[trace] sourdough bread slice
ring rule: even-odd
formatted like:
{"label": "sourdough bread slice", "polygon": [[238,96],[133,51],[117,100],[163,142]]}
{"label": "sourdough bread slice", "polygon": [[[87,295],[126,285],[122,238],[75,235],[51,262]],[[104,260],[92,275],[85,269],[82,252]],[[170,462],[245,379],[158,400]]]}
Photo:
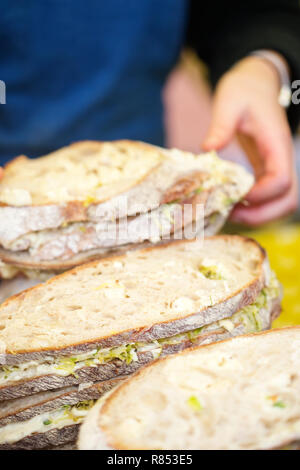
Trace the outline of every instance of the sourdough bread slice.
{"label": "sourdough bread slice", "polygon": [[110,389],[118,384],[123,379],[113,379],[115,380],[106,381],[99,383],[87,383],[77,387],[70,387],[51,392],[42,392],[29,397],[8,401],[0,404],[0,450],[11,449],[39,449],[52,446],[60,446],[69,442],[75,442],[80,424],[87,412],[93,405],[96,400]]}
{"label": "sourdough bread slice", "polygon": [[76,451],[77,449],[76,440],[72,441],[71,441],[66,444],[58,446],[48,447],[48,446],[42,450],[60,451]]}
{"label": "sourdough bread slice", "polygon": [[[0,201],[3,205],[15,207],[60,205],[75,202],[103,202],[134,187],[142,181],[158,167],[164,160],[163,149],[139,142],[125,140],[112,142],[83,141],[70,145],[38,159],[31,159],[23,156],[18,157],[4,166],[4,173],[0,188]],[[93,197],[93,201],[89,200]]]}
{"label": "sourdough bread slice", "polygon": [[180,242],[165,246],[133,252],[125,256],[112,258],[78,268],[18,295],[2,304],[0,308],[0,339],[3,346],[3,365],[0,371],[0,399],[4,400],[37,392],[90,381],[104,380],[117,376],[131,373],[157,356],[172,353],[189,346],[194,342],[212,341],[228,332],[234,335],[269,327],[271,315],[278,311],[280,296],[279,283],[270,272],[265,253],[259,245],[252,240],[237,236],[219,236],[204,241],[204,246],[200,241]]}
{"label": "sourdough bread slice", "polygon": [[[0,306],[0,339],[6,363],[12,365],[23,361],[24,357],[29,360],[59,354],[66,355],[78,348],[78,352],[85,352],[87,344],[105,347],[118,346],[134,335],[135,339],[143,341],[152,340],[196,328],[231,315],[244,306],[251,303],[268,281],[269,275],[268,261],[265,252],[258,243],[245,237],[223,235],[204,240],[180,241],[159,247],[134,251],[122,256],[113,257],[79,267],[51,279],[9,299]],[[212,272],[210,277],[201,271],[203,266],[211,267]]]}
{"label": "sourdough bread slice", "polygon": [[202,449],[243,450],[281,448],[300,441],[300,404],[298,399],[300,391],[300,327],[292,327],[253,335],[248,335],[209,345],[188,350],[156,362],[140,371],[117,387],[95,406],[88,415],[81,429],[79,440],[79,449]]}

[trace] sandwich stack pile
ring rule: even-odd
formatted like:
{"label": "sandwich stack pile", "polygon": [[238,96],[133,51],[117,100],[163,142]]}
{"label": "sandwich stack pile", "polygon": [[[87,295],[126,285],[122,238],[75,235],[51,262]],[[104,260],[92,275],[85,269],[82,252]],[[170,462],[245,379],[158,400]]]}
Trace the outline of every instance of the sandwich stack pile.
{"label": "sandwich stack pile", "polygon": [[8,292],[23,289],[27,279],[31,287],[0,303],[0,449],[38,449],[69,445],[76,440],[80,424],[98,398],[146,364],[163,357],[193,347],[269,328],[280,311],[281,288],[270,268],[266,254],[256,242],[239,236],[211,236],[220,230],[233,206],[245,196],[253,184],[253,177],[239,165],[220,160],[215,153],[199,155],[156,147],[139,142],[118,141],[110,142],[80,142],[33,161],[22,155],[6,166],[0,185],[0,275]]}

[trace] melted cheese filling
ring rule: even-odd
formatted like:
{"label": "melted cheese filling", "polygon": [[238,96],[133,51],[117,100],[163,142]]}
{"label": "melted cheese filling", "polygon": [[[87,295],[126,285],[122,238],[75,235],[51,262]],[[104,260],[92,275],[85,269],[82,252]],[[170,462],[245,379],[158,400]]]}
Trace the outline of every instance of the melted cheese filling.
{"label": "melted cheese filling", "polygon": [[80,402],[75,405],[65,405],[58,409],[38,415],[28,420],[8,424],[0,429],[0,444],[16,442],[35,433],[44,433],[53,429],[60,429],[73,424],[80,424],[83,420],[90,408],[94,405],[95,401],[93,400],[82,402]]}

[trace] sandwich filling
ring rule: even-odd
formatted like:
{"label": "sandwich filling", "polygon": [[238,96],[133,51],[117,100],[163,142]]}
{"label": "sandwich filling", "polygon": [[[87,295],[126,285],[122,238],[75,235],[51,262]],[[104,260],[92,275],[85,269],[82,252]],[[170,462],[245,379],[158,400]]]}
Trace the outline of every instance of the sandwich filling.
{"label": "sandwich filling", "polygon": [[95,402],[95,400],[88,400],[76,403],[75,405],[64,405],[58,409],[53,410],[36,416],[28,420],[8,424],[0,429],[0,445],[6,443],[13,443],[19,441],[25,437],[29,436],[35,433],[44,433],[53,429],[60,429],[72,425],[81,423],[90,409],[91,409]]}
{"label": "sandwich filling", "polygon": [[54,275],[59,273],[59,271],[42,270],[36,269],[24,268],[13,265],[7,264],[0,260],[0,279],[9,280],[14,278],[19,275],[27,278],[33,280],[38,280],[43,282],[49,279]]}
{"label": "sandwich filling", "polygon": [[[270,314],[273,302],[280,297],[280,283],[272,272],[267,286],[263,288],[253,303],[243,308],[230,317],[193,330],[157,340],[147,343],[132,343],[110,348],[96,348],[83,354],[75,355],[77,356],[48,357],[40,361],[31,361],[21,364],[9,366],[2,366],[0,369],[0,386],[4,386],[11,385],[21,380],[30,379],[44,375],[77,376],[78,371],[85,367],[97,367],[114,360],[119,360],[130,364],[131,362],[139,360],[139,354],[145,352],[151,352],[153,359],[158,358],[163,352],[164,347],[168,345],[175,345],[187,341],[193,342],[197,343],[201,339],[203,335],[216,331],[232,332],[241,325],[245,333],[257,332],[269,327],[270,319]],[[212,278],[217,275],[214,271],[212,266],[205,275]]]}
{"label": "sandwich filling", "polygon": [[[240,200],[240,195],[237,186],[232,182],[215,187],[213,194],[208,194],[211,188],[204,184],[188,194],[184,195],[165,204],[150,212],[143,213],[134,217],[102,222],[72,222],[55,229],[32,232],[20,237],[3,248],[18,253],[26,253],[36,261],[48,261],[59,258],[68,259],[77,254],[96,249],[101,249],[105,252],[121,246],[146,242],[157,243],[163,239],[171,238],[173,234],[191,225],[197,217],[199,229],[204,229],[200,225],[203,216],[204,227],[212,225],[217,215],[224,219],[234,204]],[[195,208],[203,204],[203,214],[200,210]]]}

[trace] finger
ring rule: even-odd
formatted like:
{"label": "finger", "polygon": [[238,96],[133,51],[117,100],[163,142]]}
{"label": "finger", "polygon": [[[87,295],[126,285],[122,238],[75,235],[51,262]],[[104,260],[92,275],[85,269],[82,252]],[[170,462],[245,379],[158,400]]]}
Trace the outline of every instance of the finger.
{"label": "finger", "polygon": [[240,106],[239,102],[234,101],[229,91],[231,91],[222,89],[216,93],[213,104],[212,117],[210,127],[202,145],[203,150],[207,151],[215,149],[217,150],[227,145],[233,138],[237,127],[241,112]]}
{"label": "finger", "polygon": [[233,222],[240,223],[255,227],[287,215],[295,211],[298,206],[298,196],[297,185],[295,182],[289,192],[276,199],[261,205],[249,207],[244,207],[241,205],[236,206],[232,213],[230,218]]}
{"label": "finger", "polygon": [[0,181],[3,176],[4,172],[4,171],[2,167],[0,167]]}
{"label": "finger", "polygon": [[254,136],[257,146],[258,154],[263,162],[264,166],[264,171],[246,198],[251,204],[259,204],[277,198],[287,192],[292,187],[293,167],[293,151],[292,140],[290,132],[285,121],[283,123],[279,118],[276,123],[273,117],[270,124],[258,125],[255,126]]}
{"label": "finger", "polygon": [[255,177],[257,180],[264,175],[264,165],[262,159],[262,157],[259,152],[255,140],[249,135],[245,134],[238,131],[236,135],[239,144],[243,150],[249,161],[254,171]]}

